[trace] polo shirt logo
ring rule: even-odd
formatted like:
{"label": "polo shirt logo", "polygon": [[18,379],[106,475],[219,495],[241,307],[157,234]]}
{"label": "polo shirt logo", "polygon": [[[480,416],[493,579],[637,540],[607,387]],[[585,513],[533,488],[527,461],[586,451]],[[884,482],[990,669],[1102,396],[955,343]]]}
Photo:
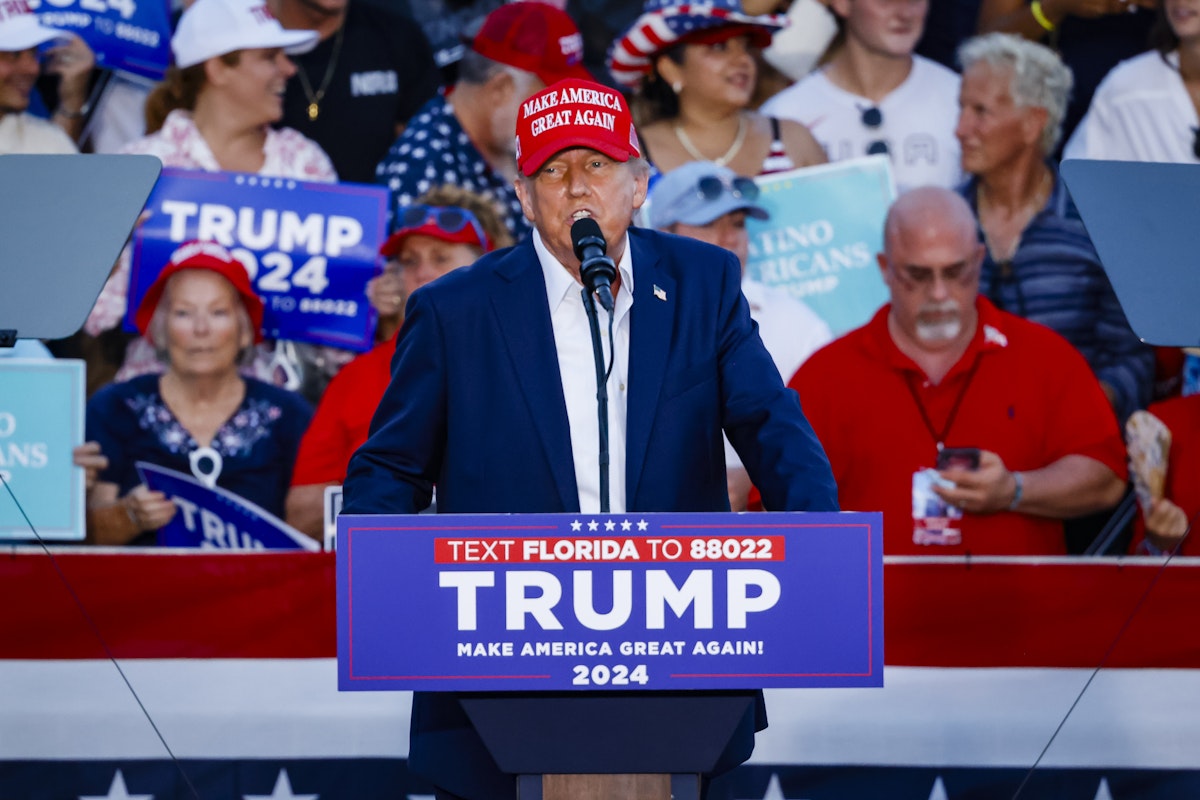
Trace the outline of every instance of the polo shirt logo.
{"label": "polo shirt logo", "polygon": [[997,329],[990,325],[984,325],[984,337],[985,343],[998,345],[1000,347],[1006,347],[1008,343],[1007,337]]}

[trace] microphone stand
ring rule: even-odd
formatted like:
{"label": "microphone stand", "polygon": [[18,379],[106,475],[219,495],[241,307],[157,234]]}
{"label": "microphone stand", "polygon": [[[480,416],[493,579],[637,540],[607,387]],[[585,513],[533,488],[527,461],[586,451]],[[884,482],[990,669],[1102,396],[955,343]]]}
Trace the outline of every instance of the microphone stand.
{"label": "microphone stand", "polygon": [[[607,373],[605,367],[603,350],[595,299],[592,293],[585,287],[582,291],[582,296],[589,323],[589,327],[592,341],[597,383],[598,431],[599,439],[599,469],[600,513],[609,513],[609,472],[610,456],[609,451]],[[610,314],[610,326],[613,321]]]}

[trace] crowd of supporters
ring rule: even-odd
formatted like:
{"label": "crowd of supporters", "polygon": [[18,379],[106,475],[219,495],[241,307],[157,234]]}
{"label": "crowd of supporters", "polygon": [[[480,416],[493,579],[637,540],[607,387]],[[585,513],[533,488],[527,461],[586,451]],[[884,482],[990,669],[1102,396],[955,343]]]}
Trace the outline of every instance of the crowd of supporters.
{"label": "crowd of supporters", "polygon": [[[147,544],[176,511],[169,499],[141,484],[133,462],[146,459],[212,481],[319,538],[324,488],[339,484],[389,378],[388,366],[409,295],[430,280],[531,234],[515,190],[514,126],[523,100],[561,79],[586,77],[627,92],[653,176],[648,225],[729,248],[746,264],[745,217],[763,217],[753,177],[875,154],[889,157],[899,195],[878,261],[890,301],[862,327],[836,340],[810,309],[747,278],[743,287],[784,380],[797,390],[834,467],[844,510],[884,510],[887,553],[1054,554],[1083,551],[1102,536],[1114,552],[1189,552],[1188,532],[1200,509],[1200,354],[1142,344],[1133,332],[1058,170],[1060,156],[1187,163],[1200,159],[1200,4],[1191,0],[721,0],[700,7],[669,0],[553,5],[538,1],[425,3],[394,0],[194,0],[175,18],[172,67],[154,88],[100,68],[83,39],[42,25],[21,2],[0,9],[0,154],[116,151],[157,155],[167,166],[317,181],[373,182],[388,190],[389,237],[379,245],[379,273],[362,292],[376,319],[375,349],[362,355],[295,342],[262,341],[262,305],[236,259],[216,243],[190,242],[179,248],[135,310],[139,334],[122,332],[130,282],[128,251],[123,253],[80,333],[48,344],[54,355],[88,361],[87,440],[75,457],[89,472],[88,541]],[[1150,494],[1132,491],[1121,427],[1147,408],[1171,433],[1165,476]],[[732,508],[757,507],[752,481],[727,447]]]}

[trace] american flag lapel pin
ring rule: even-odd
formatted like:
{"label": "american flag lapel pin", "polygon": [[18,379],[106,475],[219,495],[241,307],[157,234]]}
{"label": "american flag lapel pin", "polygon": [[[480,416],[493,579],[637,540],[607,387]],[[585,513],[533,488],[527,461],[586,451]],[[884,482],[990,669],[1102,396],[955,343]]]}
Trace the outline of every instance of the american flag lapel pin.
{"label": "american flag lapel pin", "polygon": [[653,285],[653,294],[658,300],[666,302],[667,298],[666,291],[657,285]]}

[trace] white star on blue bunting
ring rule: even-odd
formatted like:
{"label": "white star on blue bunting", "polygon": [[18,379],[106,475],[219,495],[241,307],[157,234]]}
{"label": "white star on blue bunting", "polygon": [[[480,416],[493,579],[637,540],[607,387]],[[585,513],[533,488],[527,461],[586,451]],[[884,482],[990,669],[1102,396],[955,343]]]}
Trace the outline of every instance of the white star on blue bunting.
{"label": "white star on blue bunting", "polygon": [[243,800],[319,800],[319,794],[308,794],[300,795],[294,794],[286,768],[281,769],[271,795],[243,795]]}
{"label": "white star on blue bunting", "polygon": [[154,795],[129,795],[122,772],[118,769],[115,774],[107,794],[104,796],[80,796],[78,800],[154,800]]}

